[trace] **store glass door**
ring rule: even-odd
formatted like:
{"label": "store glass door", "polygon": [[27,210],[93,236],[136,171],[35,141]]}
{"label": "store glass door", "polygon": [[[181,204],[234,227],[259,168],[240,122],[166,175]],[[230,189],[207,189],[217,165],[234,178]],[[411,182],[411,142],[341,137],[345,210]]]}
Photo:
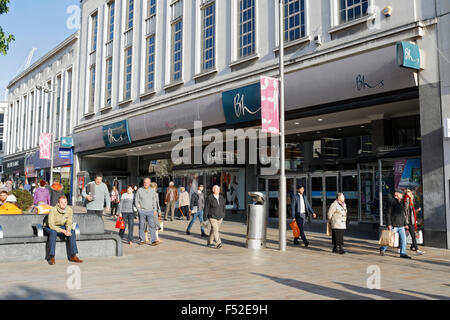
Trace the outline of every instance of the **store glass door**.
{"label": "store glass door", "polygon": [[358,174],[356,171],[352,172],[341,172],[341,189],[344,194],[347,207],[347,221],[359,221],[359,202],[358,179]]}
{"label": "store glass door", "polygon": [[328,174],[324,176],[325,180],[325,191],[326,197],[324,211],[324,220],[328,219],[327,218],[327,214],[328,210],[331,205],[336,199],[336,195],[339,190],[338,187],[338,174]]}
{"label": "store glass door", "polygon": [[324,219],[323,213],[324,211],[323,195],[324,185],[323,176],[321,175],[315,175],[310,177],[311,195],[311,205],[313,210],[317,215],[319,220],[320,219]]}

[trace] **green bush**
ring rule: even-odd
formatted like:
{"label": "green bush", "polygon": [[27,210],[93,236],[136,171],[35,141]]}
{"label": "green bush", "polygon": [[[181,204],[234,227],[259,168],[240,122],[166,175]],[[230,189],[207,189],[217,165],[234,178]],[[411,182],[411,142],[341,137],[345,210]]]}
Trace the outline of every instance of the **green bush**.
{"label": "green bush", "polygon": [[26,212],[30,209],[33,204],[33,198],[31,194],[27,190],[17,189],[9,193],[16,197],[17,201],[16,205],[25,213]]}

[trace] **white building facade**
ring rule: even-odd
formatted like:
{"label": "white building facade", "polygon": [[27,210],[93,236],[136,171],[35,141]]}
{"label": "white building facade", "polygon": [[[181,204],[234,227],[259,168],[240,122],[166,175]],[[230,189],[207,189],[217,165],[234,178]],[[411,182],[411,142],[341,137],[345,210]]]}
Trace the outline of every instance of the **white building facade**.
{"label": "white building facade", "polygon": [[5,165],[4,176],[22,182],[27,178],[30,184],[37,183],[42,179],[49,182],[50,176],[50,160],[40,160],[40,134],[45,133],[53,133],[55,143],[54,152],[54,177],[63,182],[67,196],[71,195],[73,151],[67,150],[64,157],[71,159],[61,159],[59,149],[62,137],[71,137],[73,131],[76,115],[76,105],[75,86],[77,82],[78,31],[65,40],[12,80],[8,86],[8,111],[9,115],[4,159]]}
{"label": "white building facade", "polygon": [[[349,216],[362,230],[369,225],[384,224],[382,210],[394,188],[414,189],[418,205],[423,209],[420,218],[427,245],[447,247],[450,242],[450,215],[448,211],[450,171],[443,159],[450,153],[442,132],[449,101],[443,92],[448,92],[448,49],[449,3],[442,0],[390,1],[386,0],[285,0],[286,126],[288,185],[291,192],[303,184],[321,223],[325,221],[326,211],[337,191],[344,191],[351,208]],[[75,171],[86,176],[101,170],[109,182],[118,181],[122,187],[129,183],[139,184],[143,177],[151,176],[158,181],[162,194],[170,179],[192,191],[201,182],[208,188],[220,183],[231,211],[245,219],[247,191],[264,190],[268,196],[268,216],[278,216],[278,176],[262,176],[259,165],[188,165],[172,167],[169,176],[164,178],[156,174],[155,167],[168,161],[174,144],[170,136],[175,129],[194,130],[194,121],[202,121],[204,129],[260,128],[260,120],[243,115],[234,117],[231,93],[245,94],[243,105],[255,113],[258,108],[252,99],[258,96],[257,85],[261,75],[278,77],[278,0],[162,0],[82,0],[81,5],[81,22],[78,71],[79,77],[78,106],[74,129]],[[421,66],[415,69],[402,67],[398,59],[411,46],[420,50]]]}
{"label": "white building facade", "polygon": [[6,137],[7,125],[8,121],[7,119],[8,103],[6,102],[0,102],[0,176],[3,172],[3,159],[5,152],[4,148],[6,141]]}

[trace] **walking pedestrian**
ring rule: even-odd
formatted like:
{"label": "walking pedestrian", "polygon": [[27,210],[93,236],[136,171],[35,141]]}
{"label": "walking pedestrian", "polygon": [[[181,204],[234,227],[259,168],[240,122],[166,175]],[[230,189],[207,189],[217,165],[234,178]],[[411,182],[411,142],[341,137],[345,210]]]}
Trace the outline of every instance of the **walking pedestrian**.
{"label": "walking pedestrian", "polygon": [[118,209],[120,201],[120,195],[118,189],[116,185],[115,184],[112,188],[110,200],[111,200],[111,215],[112,217],[116,217],[118,213]]}
{"label": "walking pedestrian", "polygon": [[[422,255],[426,252],[419,250],[417,242],[416,235],[417,229],[417,218],[416,211],[414,205],[414,196],[411,190],[407,189],[403,198],[403,204],[405,208],[406,218],[406,222],[408,226],[408,230],[412,239],[412,243],[410,249],[416,252],[416,255]],[[420,207],[417,211],[421,211]]]}
{"label": "walking pedestrian", "polygon": [[[173,221],[175,209],[176,202],[178,199],[178,193],[177,189],[174,184],[174,182],[170,182],[167,190],[165,196],[165,203],[166,207],[165,216],[165,221],[169,220],[170,218],[170,221]],[[169,219],[169,210],[171,214]]]}
{"label": "walking pedestrian", "polygon": [[332,204],[329,209],[328,214],[328,222],[331,226],[332,231],[332,235],[333,253],[345,254],[345,250],[343,249],[344,243],[344,234],[346,229],[347,215],[347,207],[345,201],[345,197],[343,193],[337,193],[336,200]]}
{"label": "walking pedestrian", "polygon": [[206,235],[203,225],[203,214],[205,201],[203,191],[205,186],[201,185],[198,188],[197,192],[192,194],[190,204],[190,208],[192,212],[193,216],[191,221],[186,231],[186,235],[190,235],[190,231],[197,218],[199,219],[201,232],[201,236],[203,237],[207,237],[207,233]]}
{"label": "walking pedestrian", "polygon": [[39,186],[36,191],[35,191],[33,204],[37,206],[39,202],[43,202],[48,205],[51,205],[51,201],[50,194],[49,190],[44,186],[46,186],[46,182],[43,180],[42,179],[39,183]]}
{"label": "walking pedestrian", "polygon": [[[406,219],[405,209],[402,202],[403,197],[403,193],[397,189],[394,194],[394,198],[389,200],[388,203],[386,215],[387,225],[388,230],[399,234],[400,258],[412,259],[407,255],[406,250],[406,231],[408,228],[407,224]],[[384,256],[387,246],[381,246],[380,249],[380,255]]]}
{"label": "walking pedestrian", "polygon": [[133,211],[135,197],[132,185],[128,185],[127,189],[127,193],[123,194],[120,202],[119,211],[119,217],[123,218],[125,225],[125,229],[119,231],[119,236],[123,239],[125,231],[128,226],[128,245],[133,245],[134,224],[135,214]]}
{"label": "walking pedestrian", "polygon": [[106,184],[102,182],[104,176],[100,173],[97,173],[94,181],[89,183],[85,187],[82,192],[82,196],[87,200],[86,204],[87,214],[93,213],[97,214],[101,216],[103,212],[106,202],[106,212],[109,213],[111,205],[110,204],[110,198],[108,190]]}
{"label": "walking pedestrian", "polygon": [[57,205],[58,203],[59,198],[64,195],[64,189],[62,185],[60,183],[58,179],[54,179],[53,184],[49,187],[50,197],[50,201],[51,201],[50,205],[53,207]]}
{"label": "walking pedestrian", "polygon": [[158,186],[157,185],[156,183],[151,183],[150,187],[155,191],[157,200],[156,202],[157,204],[157,216],[153,215],[156,229],[156,240],[159,241],[160,241],[159,236],[159,230],[161,230],[160,220],[161,218],[161,209],[159,199],[159,195],[157,191]]}
{"label": "walking pedestrian", "polygon": [[145,222],[147,222],[149,226],[150,230],[152,246],[160,245],[160,241],[156,240],[156,227],[155,223],[154,218],[157,214],[157,195],[155,191],[150,187],[151,181],[149,178],[145,178],[143,187],[138,190],[136,194],[136,198],[135,202],[139,213],[140,218],[139,225],[139,231],[140,241],[139,245],[145,244],[145,237],[144,233],[145,229]]}
{"label": "walking pedestrian", "polygon": [[179,217],[180,221],[182,218],[181,216],[184,216],[188,222],[189,218],[189,204],[190,206],[189,193],[184,189],[186,188],[182,187],[180,188],[179,205],[179,209],[181,210],[181,214]]}
{"label": "walking pedestrian", "polygon": [[[312,208],[304,193],[305,189],[304,186],[298,186],[298,193],[292,198],[291,207],[292,215],[292,219],[296,221],[300,231],[300,235],[305,247],[309,247],[309,242],[306,237],[304,230],[304,226],[306,222],[306,218],[311,215],[314,219],[317,217]],[[299,244],[299,238],[294,238],[294,244],[297,245]]]}
{"label": "walking pedestrian", "polygon": [[[224,197],[220,193],[220,187],[216,184],[212,189],[212,194],[209,195],[205,203],[204,214],[204,221],[209,219],[211,227],[210,233],[207,244],[208,247],[214,247],[219,250],[222,246],[222,243],[220,237],[220,227],[225,217],[226,201]],[[215,246],[213,243],[214,240]]]}

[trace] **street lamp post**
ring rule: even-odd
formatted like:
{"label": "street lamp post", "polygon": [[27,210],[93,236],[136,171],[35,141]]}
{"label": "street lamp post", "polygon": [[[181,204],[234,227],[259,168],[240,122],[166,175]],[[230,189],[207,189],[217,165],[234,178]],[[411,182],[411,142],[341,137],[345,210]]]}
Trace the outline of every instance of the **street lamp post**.
{"label": "street lamp post", "polygon": [[285,165],[285,108],[284,104],[285,100],[284,93],[284,29],[284,0],[279,0],[279,53],[280,91],[280,177],[279,212],[279,251],[286,251],[286,188]]}
{"label": "street lamp post", "polygon": [[[55,126],[56,126],[55,121],[56,116],[53,113],[52,117],[51,126],[51,135],[50,166],[50,176],[49,185],[51,185],[53,180],[53,174],[54,158],[53,154],[54,150]],[[53,110],[54,107],[53,98],[53,94],[55,91],[50,88],[47,88],[43,86],[37,86],[36,88],[42,92],[47,93],[50,95],[49,99],[53,106]]]}

